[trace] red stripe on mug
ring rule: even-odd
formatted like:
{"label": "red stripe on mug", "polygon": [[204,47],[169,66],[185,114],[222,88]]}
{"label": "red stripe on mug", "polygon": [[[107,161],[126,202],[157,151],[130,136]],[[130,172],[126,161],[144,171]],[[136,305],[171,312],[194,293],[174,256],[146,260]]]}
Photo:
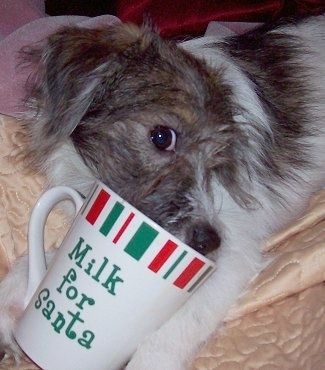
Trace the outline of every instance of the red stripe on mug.
{"label": "red stripe on mug", "polygon": [[149,265],[148,268],[154,272],[158,272],[172,254],[176,249],[178,246],[174,241],[168,240],[164,245],[163,247]]}
{"label": "red stripe on mug", "polygon": [[106,192],[106,191],[102,189],[99,193],[93,204],[90,209],[86,217],[86,220],[93,225],[95,223],[103,209],[107,203],[110,197],[110,194]]}
{"label": "red stripe on mug", "polygon": [[188,284],[199,271],[205,264],[203,261],[196,257],[195,257],[185,269],[174,282],[173,284],[178,287],[182,289]]}
{"label": "red stripe on mug", "polygon": [[134,217],[136,215],[132,212],[131,212],[124,223],[123,224],[121,228],[120,228],[118,232],[115,236],[113,240],[113,243],[116,244],[119,240],[122,235],[125,231]]}

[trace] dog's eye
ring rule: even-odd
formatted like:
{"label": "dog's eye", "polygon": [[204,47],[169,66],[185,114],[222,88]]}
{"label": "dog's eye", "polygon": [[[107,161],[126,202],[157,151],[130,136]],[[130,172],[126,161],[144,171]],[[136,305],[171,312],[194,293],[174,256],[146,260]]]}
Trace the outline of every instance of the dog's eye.
{"label": "dog's eye", "polygon": [[158,126],[153,130],[151,132],[151,140],[152,142],[158,149],[163,150],[171,151],[175,149],[177,136],[176,132],[172,129],[166,126]]}

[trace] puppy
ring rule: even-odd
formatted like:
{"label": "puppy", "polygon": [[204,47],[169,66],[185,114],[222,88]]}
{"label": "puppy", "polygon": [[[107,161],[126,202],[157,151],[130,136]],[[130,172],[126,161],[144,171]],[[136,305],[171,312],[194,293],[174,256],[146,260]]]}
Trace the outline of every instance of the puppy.
{"label": "puppy", "polygon": [[[25,158],[29,165],[46,174],[50,185],[66,184],[86,194],[94,179],[98,178],[155,221],[194,248],[216,260],[216,272],[176,315],[141,344],[127,366],[127,370],[186,370],[197,350],[220,325],[227,312],[250,281],[271,260],[261,253],[264,240],[303,212],[311,194],[322,187],[325,179],[325,16],[299,20],[293,20],[237,37],[220,40],[210,36],[178,43],[163,39],[146,27],[140,29],[132,25],[121,25],[97,29],[65,28],[50,37],[42,48],[28,52],[27,58],[37,68],[37,75],[30,82],[31,86],[27,103],[29,113],[23,126],[28,141]],[[0,337],[2,346],[17,355],[18,351],[11,334],[24,297],[26,265],[23,258],[11,271],[0,287]]]}

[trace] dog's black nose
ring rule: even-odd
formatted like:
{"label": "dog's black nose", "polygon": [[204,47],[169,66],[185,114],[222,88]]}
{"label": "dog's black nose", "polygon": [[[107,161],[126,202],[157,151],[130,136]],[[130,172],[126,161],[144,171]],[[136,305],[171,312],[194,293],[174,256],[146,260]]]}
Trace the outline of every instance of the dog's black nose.
{"label": "dog's black nose", "polygon": [[203,224],[196,224],[191,230],[191,235],[189,245],[200,253],[205,255],[215,250],[219,247],[221,240],[216,230],[212,228],[209,224],[201,223]]}

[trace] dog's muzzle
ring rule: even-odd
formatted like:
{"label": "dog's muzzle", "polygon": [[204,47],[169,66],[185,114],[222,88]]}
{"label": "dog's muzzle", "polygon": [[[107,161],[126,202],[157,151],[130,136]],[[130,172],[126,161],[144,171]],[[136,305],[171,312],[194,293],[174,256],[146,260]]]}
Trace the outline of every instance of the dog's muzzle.
{"label": "dog's muzzle", "polygon": [[194,225],[190,232],[191,237],[189,239],[189,245],[200,253],[204,255],[214,251],[219,247],[221,240],[216,230],[212,228],[209,224],[202,223]]}

